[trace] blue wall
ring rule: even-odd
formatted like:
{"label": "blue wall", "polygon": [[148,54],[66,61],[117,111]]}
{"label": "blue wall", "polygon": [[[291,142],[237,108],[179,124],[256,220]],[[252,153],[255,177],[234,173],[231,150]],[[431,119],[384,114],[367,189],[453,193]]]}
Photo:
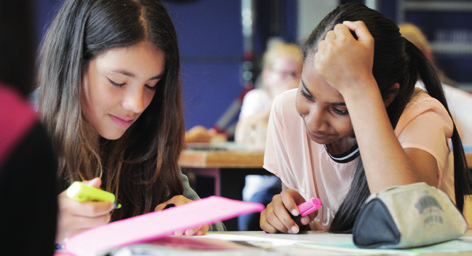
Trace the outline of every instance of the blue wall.
{"label": "blue wall", "polygon": [[[241,18],[241,0],[203,0],[171,1],[163,1],[167,7],[176,27],[179,38],[179,45],[182,57],[182,72],[184,91],[184,101],[185,107],[184,112],[187,129],[199,124],[212,128],[244,91],[244,82],[242,78],[242,66],[244,59],[244,51]],[[253,41],[254,45],[255,63],[259,59],[265,49],[267,39],[272,36],[279,36],[288,41],[294,41],[296,37],[296,0],[263,0],[256,3],[255,7],[257,11],[254,31],[255,35]],[[282,24],[281,28],[275,29],[271,28],[273,21]],[[281,6],[280,10],[271,10],[275,5]],[[237,113],[233,116],[232,123],[237,122]],[[256,68],[254,76],[258,75]]]}
{"label": "blue wall", "polygon": [[177,30],[182,59],[182,71],[184,98],[184,115],[187,129],[199,124],[209,127],[213,126],[229,105],[239,94],[243,90],[240,70],[243,53],[243,45],[240,6],[240,0],[223,1],[217,0],[207,0],[203,1],[164,1],[167,7]]}

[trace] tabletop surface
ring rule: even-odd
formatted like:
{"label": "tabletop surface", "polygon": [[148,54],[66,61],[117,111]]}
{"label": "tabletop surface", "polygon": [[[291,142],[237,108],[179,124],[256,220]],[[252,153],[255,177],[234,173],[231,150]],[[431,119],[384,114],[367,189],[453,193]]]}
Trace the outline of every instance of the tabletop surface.
{"label": "tabletop surface", "polygon": [[186,149],[182,151],[179,161],[180,167],[203,168],[215,167],[220,168],[262,168],[263,164],[264,156],[263,150],[254,150],[243,147],[233,143],[213,144],[194,143],[189,145]]}
{"label": "tabletop surface", "polygon": [[[182,151],[179,162],[182,167],[203,168],[211,167],[230,168],[260,168],[263,166],[264,156],[263,150],[254,150],[248,149],[233,143],[208,144],[202,143],[195,143],[189,145],[186,149]],[[472,145],[464,145],[464,149],[468,165],[472,170]]]}
{"label": "tabletop surface", "polygon": [[[128,246],[126,252],[146,252],[150,254],[131,254],[135,255],[185,255],[202,256],[217,255],[221,256],[230,255],[247,256],[270,255],[290,256],[319,255],[436,255],[471,255],[472,251],[472,234],[470,229],[462,238],[433,246],[418,248],[411,250],[377,249],[364,249],[356,247],[352,241],[352,234],[335,234],[318,231],[310,231],[299,234],[267,234],[261,231],[256,231],[242,232],[238,231],[230,232],[208,232],[205,236],[182,237],[170,236],[148,242],[146,245],[141,244]],[[120,251],[120,249],[109,255],[121,255],[125,250]]]}

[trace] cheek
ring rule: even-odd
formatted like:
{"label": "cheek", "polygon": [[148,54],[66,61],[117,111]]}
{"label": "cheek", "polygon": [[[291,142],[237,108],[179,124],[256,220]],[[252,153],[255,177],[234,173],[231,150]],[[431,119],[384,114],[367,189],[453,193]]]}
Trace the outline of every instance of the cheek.
{"label": "cheek", "polygon": [[83,82],[81,89],[81,100],[80,98],[81,104],[82,112],[86,119],[90,122],[93,115],[92,110],[94,107],[93,99],[92,96],[94,92],[93,91],[90,85],[90,82],[87,76],[86,76]]}
{"label": "cheek", "polygon": [[334,121],[333,123],[335,123],[335,128],[339,134],[341,134],[344,136],[349,136],[353,135],[354,131],[353,130],[352,124],[349,117],[347,116],[345,117],[344,117]]}
{"label": "cheek", "polygon": [[[150,104],[155,94],[155,91],[147,91],[149,92],[145,92],[144,100],[145,108],[146,109]],[[149,89],[144,89],[147,90]]]}
{"label": "cheek", "polygon": [[301,98],[299,94],[297,93],[296,99],[295,102],[297,112],[301,115],[306,115],[308,111],[308,108]]}

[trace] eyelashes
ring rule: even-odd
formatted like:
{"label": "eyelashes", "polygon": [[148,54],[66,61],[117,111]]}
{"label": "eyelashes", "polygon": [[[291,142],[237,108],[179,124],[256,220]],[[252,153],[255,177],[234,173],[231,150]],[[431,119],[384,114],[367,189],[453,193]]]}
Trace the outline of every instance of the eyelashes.
{"label": "eyelashes", "polygon": [[303,97],[307,98],[309,100],[313,100],[312,96],[307,93],[306,91],[302,90],[300,90]]}
{"label": "eyelashes", "polygon": [[[110,83],[114,86],[118,87],[122,87],[127,83],[118,83],[108,78],[107,78]],[[155,90],[157,85],[157,82],[156,84],[151,86],[152,85],[145,84],[146,87],[152,90]]]}
{"label": "eyelashes", "polygon": [[[343,110],[338,108],[335,106],[331,107],[332,111],[338,115],[340,115],[344,116],[349,114],[350,113],[346,110]],[[300,90],[301,95],[308,100],[314,102],[314,101],[313,97],[304,90]]]}
{"label": "eyelashes", "polygon": [[118,83],[108,78],[108,81],[114,86],[121,87],[125,85],[125,83]]}

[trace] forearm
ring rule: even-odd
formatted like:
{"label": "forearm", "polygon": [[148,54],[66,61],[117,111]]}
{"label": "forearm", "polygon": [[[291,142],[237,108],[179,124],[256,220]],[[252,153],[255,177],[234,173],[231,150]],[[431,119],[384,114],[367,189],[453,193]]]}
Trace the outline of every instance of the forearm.
{"label": "forearm", "polygon": [[419,176],[417,171],[403,148],[399,142],[394,132],[387,114],[384,103],[375,83],[369,86],[364,85],[365,89],[359,89],[363,86],[352,86],[356,89],[348,93],[343,94],[350,116],[359,148],[370,190],[373,193],[391,186],[414,183],[419,181]]}

